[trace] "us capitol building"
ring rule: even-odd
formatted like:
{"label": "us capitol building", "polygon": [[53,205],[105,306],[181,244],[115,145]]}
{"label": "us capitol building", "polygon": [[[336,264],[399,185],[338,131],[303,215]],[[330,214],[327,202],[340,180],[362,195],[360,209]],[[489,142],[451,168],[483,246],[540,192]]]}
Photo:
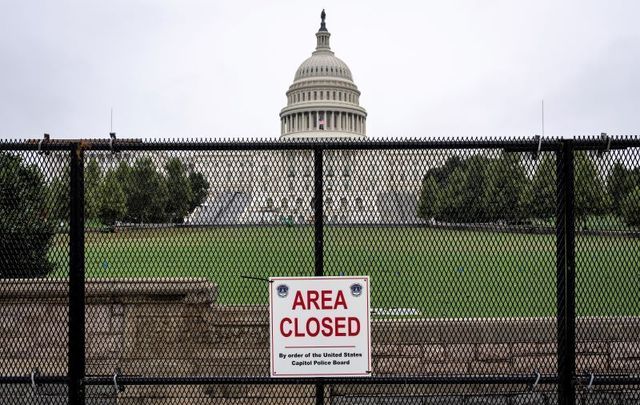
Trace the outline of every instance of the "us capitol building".
{"label": "us capitol building", "polygon": [[[236,151],[195,154],[192,164],[209,176],[210,194],[205,204],[194,211],[184,222],[194,225],[307,224],[313,222],[313,157],[311,151]],[[421,222],[416,213],[421,180],[427,168],[425,163],[441,160],[424,152],[391,150],[385,151],[352,151],[324,151],[324,188],[323,192],[325,223],[344,224],[403,224]],[[360,92],[346,63],[336,57],[330,46],[330,34],[325,25],[326,14],[323,9],[320,28],[316,35],[316,49],[297,69],[293,82],[286,93],[287,104],[280,112],[281,140],[297,140],[314,141],[332,139],[366,139],[366,111],[360,104]]]}

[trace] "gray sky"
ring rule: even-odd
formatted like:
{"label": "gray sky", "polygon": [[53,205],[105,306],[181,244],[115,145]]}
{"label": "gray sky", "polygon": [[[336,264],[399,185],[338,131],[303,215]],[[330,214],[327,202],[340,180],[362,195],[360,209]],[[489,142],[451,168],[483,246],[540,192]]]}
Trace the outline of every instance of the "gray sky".
{"label": "gray sky", "polygon": [[313,52],[321,8],[326,8],[332,48],[349,66],[362,93],[361,104],[369,111],[367,130],[371,138],[455,136],[509,136],[528,137],[541,132],[541,99],[545,100],[545,136],[565,136],[587,134],[640,134],[640,2],[631,0],[519,1],[337,1],[168,1],[154,0],[62,1],[0,0],[0,138],[39,138],[47,131],[55,138],[108,137],[111,106],[114,110],[114,129],[120,137],[147,138],[275,138],[279,136],[279,111],[286,103],[285,93],[299,64]]}

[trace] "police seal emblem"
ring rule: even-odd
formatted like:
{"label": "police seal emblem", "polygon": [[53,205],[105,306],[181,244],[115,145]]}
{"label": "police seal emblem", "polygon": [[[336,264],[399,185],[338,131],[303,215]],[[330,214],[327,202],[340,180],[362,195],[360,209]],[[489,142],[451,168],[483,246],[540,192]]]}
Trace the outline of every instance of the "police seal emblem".
{"label": "police seal emblem", "polygon": [[358,283],[357,283],[350,285],[351,294],[355,297],[357,297],[361,295],[362,293],[362,285]]}
{"label": "police seal emblem", "polygon": [[283,298],[287,296],[288,294],[289,288],[287,285],[283,284],[276,286],[277,295]]}

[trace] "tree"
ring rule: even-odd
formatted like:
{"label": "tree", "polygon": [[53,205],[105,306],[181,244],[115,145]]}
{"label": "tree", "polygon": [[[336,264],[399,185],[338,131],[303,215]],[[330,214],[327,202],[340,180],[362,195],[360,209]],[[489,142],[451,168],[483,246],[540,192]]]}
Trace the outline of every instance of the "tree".
{"label": "tree", "polygon": [[467,192],[469,181],[468,171],[462,166],[455,169],[448,178],[447,183],[442,193],[441,205],[438,211],[438,219],[451,222],[464,222],[472,219],[467,215],[469,203],[468,204],[469,196]]}
{"label": "tree", "polygon": [[126,212],[126,196],[122,185],[115,171],[108,171],[101,182],[96,193],[99,197],[96,212],[97,218],[104,224],[110,226],[114,225],[116,221],[120,221],[124,219]]}
{"label": "tree", "polygon": [[50,220],[60,222],[68,222],[70,213],[70,175],[69,168],[65,167],[50,183],[47,188],[47,195],[48,215]]}
{"label": "tree", "polygon": [[613,167],[607,179],[607,193],[610,199],[612,212],[617,215],[621,215],[621,204],[636,186],[634,177],[632,172],[624,167],[620,162],[616,162]]}
{"label": "tree", "polygon": [[424,176],[418,205],[418,215],[425,219],[434,218],[438,220],[452,222],[481,222],[488,219],[487,201],[487,171],[491,160],[481,155],[475,155],[463,160],[457,156],[450,157],[443,166],[430,169]]}
{"label": "tree", "polygon": [[435,218],[439,216],[439,203],[441,200],[440,187],[434,175],[428,173],[423,180],[418,203],[418,215],[420,218],[427,219]]}
{"label": "tree", "polygon": [[628,194],[621,203],[620,208],[621,213],[625,223],[629,226],[640,227],[640,187],[636,187],[633,191]]}
{"label": "tree", "polygon": [[534,217],[545,220],[554,217],[556,210],[556,164],[555,159],[552,154],[544,154],[532,180],[532,193],[531,212]]}
{"label": "tree", "polygon": [[196,207],[201,205],[205,200],[208,194],[209,186],[210,186],[204,175],[202,173],[193,171],[189,173],[188,178],[191,190],[192,199],[189,203],[189,212],[192,212]]}
{"label": "tree", "polygon": [[33,166],[26,166],[21,157],[1,152],[0,153],[0,278],[29,277],[43,276],[49,273],[53,267],[47,259],[47,255],[53,234],[53,227],[47,216],[46,198],[47,192],[39,170]]}
{"label": "tree", "polygon": [[[157,171],[151,159],[147,158],[143,158],[135,162],[128,175],[129,179],[124,187],[127,203],[127,215],[133,222],[164,222],[166,219],[166,209],[168,197],[167,185],[165,179]],[[126,169],[123,167],[122,175]]]}
{"label": "tree", "polygon": [[600,215],[604,214],[608,206],[608,197],[605,192],[603,181],[597,171],[595,164],[585,151],[577,151],[574,158],[575,166],[575,211],[576,221],[582,229],[586,229],[587,223],[587,218],[592,215]]}
{"label": "tree", "polygon": [[[519,155],[512,153],[503,152],[499,158],[492,161],[490,168],[485,176],[486,180],[486,184],[484,192],[488,199],[486,216],[492,221],[503,220],[509,223],[514,223],[522,221],[528,217],[531,200],[531,189],[529,180],[522,165]],[[481,195],[477,191],[475,195]]]}
{"label": "tree", "polygon": [[190,211],[190,206],[194,198],[186,168],[182,162],[177,158],[173,158],[166,163],[166,181],[168,196],[166,207],[166,214],[170,221],[175,222],[182,222],[185,217]]}
{"label": "tree", "polygon": [[102,175],[100,166],[95,158],[90,158],[87,162],[85,169],[85,215],[87,219],[95,219],[98,215],[98,207],[100,204],[100,193],[101,179]]}

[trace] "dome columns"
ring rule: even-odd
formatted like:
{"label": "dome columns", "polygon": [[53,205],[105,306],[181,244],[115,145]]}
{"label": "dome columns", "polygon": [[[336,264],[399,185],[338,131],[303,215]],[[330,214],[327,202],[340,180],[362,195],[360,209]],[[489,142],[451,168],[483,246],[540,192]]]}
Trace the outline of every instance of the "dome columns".
{"label": "dome columns", "polygon": [[313,133],[313,136],[321,135],[329,138],[334,137],[340,133],[359,136],[366,136],[366,131],[365,126],[366,120],[366,116],[360,112],[339,111],[328,109],[314,110],[288,113],[283,115],[281,119],[281,131],[283,136],[287,137],[294,136],[306,137]]}

